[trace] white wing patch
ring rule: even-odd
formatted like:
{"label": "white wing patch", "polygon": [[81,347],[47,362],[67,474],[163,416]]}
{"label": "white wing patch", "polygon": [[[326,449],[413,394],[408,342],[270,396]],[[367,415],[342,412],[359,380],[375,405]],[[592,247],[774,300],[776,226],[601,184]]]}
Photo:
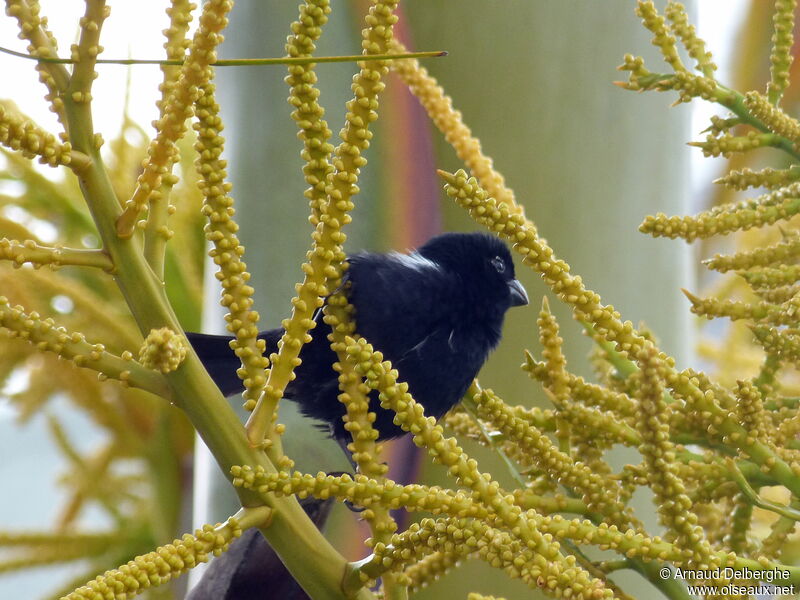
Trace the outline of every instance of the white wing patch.
{"label": "white wing patch", "polygon": [[419,272],[441,271],[441,266],[435,262],[428,259],[415,252],[408,254],[404,254],[396,252],[392,252],[388,254],[392,259],[405,266]]}

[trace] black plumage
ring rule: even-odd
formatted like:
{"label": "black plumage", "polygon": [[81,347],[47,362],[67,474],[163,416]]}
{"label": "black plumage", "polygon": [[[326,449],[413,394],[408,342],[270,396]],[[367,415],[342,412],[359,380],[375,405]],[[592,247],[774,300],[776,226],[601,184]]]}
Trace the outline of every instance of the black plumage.
{"label": "black plumage", "polygon": [[[511,307],[529,303],[526,292],[514,275],[514,267],[509,250],[498,238],[482,233],[447,233],[435,237],[411,254],[390,253],[384,254],[362,252],[348,258],[347,295],[355,310],[356,329],[399,370],[399,379],[408,383],[410,394],[425,407],[425,415],[439,418],[459,401],[499,340],[505,312]],[[302,413],[330,427],[331,435],[341,443],[349,441],[350,435],[343,427],[344,406],[338,401],[338,377],[331,365],[338,360],[327,339],[331,329],[318,318],[318,326],[311,331],[312,340],[302,348],[296,379],[288,385],[284,396],[299,403]],[[236,373],[240,362],[229,347],[231,337],[188,333],[189,340],[215,382],[226,395],[243,390]],[[382,440],[402,435],[402,431],[393,421],[393,413],[380,407],[376,393],[370,395],[370,409],[378,415],[374,424]],[[284,330],[274,329],[260,333],[259,337],[266,340],[267,352],[274,352]]]}

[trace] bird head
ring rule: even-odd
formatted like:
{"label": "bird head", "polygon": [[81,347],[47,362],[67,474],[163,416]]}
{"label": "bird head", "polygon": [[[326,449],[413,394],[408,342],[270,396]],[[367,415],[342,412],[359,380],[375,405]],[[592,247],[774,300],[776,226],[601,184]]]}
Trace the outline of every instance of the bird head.
{"label": "bird head", "polygon": [[529,304],[528,296],[523,286],[515,277],[514,265],[508,247],[497,237],[484,233],[446,233],[434,237],[416,251],[419,255],[437,264],[447,271],[456,274],[462,283],[465,299],[476,304],[478,310],[496,312],[501,317],[509,307]]}

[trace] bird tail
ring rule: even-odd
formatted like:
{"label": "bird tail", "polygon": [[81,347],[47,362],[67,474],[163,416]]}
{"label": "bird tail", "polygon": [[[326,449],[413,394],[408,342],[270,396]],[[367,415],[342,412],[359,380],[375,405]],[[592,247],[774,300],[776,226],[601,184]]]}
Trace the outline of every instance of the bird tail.
{"label": "bird tail", "polygon": [[[235,337],[226,335],[213,335],[187,332],[186,336],[209,374],[222,393],[227,396],[236,393],[240,393],[243,389],[243,384],[237,373],[237,369],[241,367],[241,361],[230,347],[230,343]],[[260,332],[257,338],[266,340],[267,354],[276,350],[278,341],[283,333],[281,329]]]}

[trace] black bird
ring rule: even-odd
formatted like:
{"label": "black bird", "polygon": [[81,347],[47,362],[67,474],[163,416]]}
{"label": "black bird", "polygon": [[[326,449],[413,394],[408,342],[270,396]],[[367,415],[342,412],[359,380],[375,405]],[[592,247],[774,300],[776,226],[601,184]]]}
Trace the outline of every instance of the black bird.
{"label": "black bird", "polygon": [[[481,233],[447,233],[434,237],[417,250],[407,254],[393,252],[382,254],[362,252],[348,258],[349,266],[346,276],[348,298],[355,309],[356,330],[399,371],[399,380],[407,382],[412,396],[424,406],[426,416],[441,417],[459,401],[499,340],[505,312],[511,307],[528,304],[527,292],[516,278],[509,249],[497,237]],[[341,418],[347,410],[338,400],[338,375],[331,367],[338,360],[328,342],[329,326],[317,319],[319,325],[311,331],[312,340],[301,348],[301,365],[296,368],[296,378],[287,387],[284,396],[299,403],[301,412],[330,428],[331,436],[344,447],[351,439]],[[222,392],[227,395],[244,389],[236,371],[240,363],[229,346],[232,337],[188,333],[188,337],[199,357]],[[404,433],[393,421],[394,412],[380,408],[377,392],[370,393],[370,410],[376,413],[375,425],[382,441]],[[280,328],[261,332],[258,337],[266,340],[267,352],[274,352],[284,331]]]}

